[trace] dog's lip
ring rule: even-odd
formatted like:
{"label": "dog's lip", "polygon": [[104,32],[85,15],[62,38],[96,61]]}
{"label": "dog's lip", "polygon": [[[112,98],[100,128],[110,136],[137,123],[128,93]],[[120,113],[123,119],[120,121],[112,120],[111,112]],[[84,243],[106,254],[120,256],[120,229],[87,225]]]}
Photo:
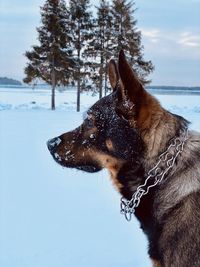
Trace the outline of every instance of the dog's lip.
{"label": "dog's lip", "polygon": [[100,171],[102,168],[98,166],[97,168],[97,166],[87,165],[81,165],[83,166],[79,166],[75,167],[76,169],[81,170],[83,171],[92,173]]}

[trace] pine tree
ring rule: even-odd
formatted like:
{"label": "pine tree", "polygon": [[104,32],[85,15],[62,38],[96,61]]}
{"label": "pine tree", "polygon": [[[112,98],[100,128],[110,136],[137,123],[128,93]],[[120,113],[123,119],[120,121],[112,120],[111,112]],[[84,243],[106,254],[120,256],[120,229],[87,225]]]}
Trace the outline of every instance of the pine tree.
{"label": "pine tree", "polygon": [[146,78],[148,74],[152,72],[154,68],[151,61],[145,61],[143,58],[143,47],[141,44],[141,32],[136,28],[137,20],[135,20],[134,15],[135,11],[134,6],[135,5],[134,1],[120,0],[113,0],[111,9],[112,13],[112,33],[113,33],[112,37],[113,51],[115,56],[119,55],[118,54],[119,50],[123,48],[126,52],[130,62],[134,70],[137,74],[139,78],[144,84],[150,82]]}
{"label": "pine tree", "polygon": [[90,4],[89,0],[81,0],[79,1],[75,0],[70,0],[69,3],[70,16],[71,18],[70,27],[72,35],[72,45],[74,49],[74,55],[76,58],[76,62],[77,62],[76,66],[74,70],[74,78],[76,82],[77,80],[77,111],[80,111],[80,97],[81,89],[84,85],[85,77],[87,73],[87,64],[84,64],[87,58],[87,54],[84,52],[86,44],[92,37],[92,26],[93,28],[92,14],[89,10],[90,6]]}
{"label": "pine tree", "polygon": [[[97,17],[95,21],[95,25],[94,34],[92,41],[88,44],[87,52],[90,56],[94,58],[94,61],[92,65],[93,71],[92,79],[95,84],[99,89],[99,98],[101,98],[103,94],[103,86],[104,88],[104,94],[106,94],[107,86],[107,64],[108,60],[112,55],[111,47],[110,42],[112,31],[111,33],[112,18],[110,13],[110,9],[109,4],[108,2],[104,0],[100,0],[100,4],[97,8]],[[104,86],[103,84],[104,81]]]}
{"label": "pine tree", "polygon": [[33,46],[31,51],[27,51],[25,54],[29,61],[25,68],[25,72],[26,76],[24,79],[24,83],[30,83],[38,78],[43,80],[51,85],[52,89],[51,106],[52,109],[55,109],[55,90],[56,86],[64,85],[68,84],[72,76],[72,72],[75,62],[72,56],[72,50],[70,46],[71,38],[71,34],[68,25],[69,12],[67,10],[64,0],[46,0],[46,1],[43,7],[41,7],[41,21],[42,25],[37,28],[38,34],[39,45]]}

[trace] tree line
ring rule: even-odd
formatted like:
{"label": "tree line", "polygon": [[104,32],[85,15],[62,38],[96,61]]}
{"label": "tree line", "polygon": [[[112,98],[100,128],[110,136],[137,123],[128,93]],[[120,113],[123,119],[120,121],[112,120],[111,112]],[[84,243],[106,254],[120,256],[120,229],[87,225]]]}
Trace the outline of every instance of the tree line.
{"label": "tree line", "polygon": [[46,0],[44,4],[41,8],[41,25],[37,28],[39,45],[33,45],[30,51],[26,51],[25,55],[28,60],[25,70],[25,75],[24,82],[29,84],[40,78],[50,85],[52,89],[51,108],[55,110],[55,88],[62,85],[65,86],[72,84],[77,87],[77,111],[80,111],[80,97],[81,91],[90,89],[95,90],[99,93],[99,98],[107,94],[108,89],[107,68],[107,63],[111,57],[117,57],[119,50],[124,49],[133,68],[137,74],[139,79],[144,83],[149,83],[147,77],[153,70],[153,65],[151,61],[145,61],[143,51],[144,49],[141,43],[141,32],[136,28],[137,21],[134,16],[136,10],[134,1],[120,0],[111,0],[113,1],[100,0],[98,6],[92,7],[89,0],[69,0],[68,4],[63,0]]}

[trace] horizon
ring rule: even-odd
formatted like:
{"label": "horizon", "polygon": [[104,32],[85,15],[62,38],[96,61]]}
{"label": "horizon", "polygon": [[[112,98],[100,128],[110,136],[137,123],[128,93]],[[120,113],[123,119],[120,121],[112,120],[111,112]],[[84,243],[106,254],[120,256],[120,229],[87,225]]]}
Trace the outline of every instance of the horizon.
{"label": "horizon", "polygon": [[[22,85],[10,84],[6,84],[0,83],[0,87],[14,87],[18,88],[23,87],[34,87],[34,89],[40,89],[37,87],[42,86],[50,86],[49,84],[44,81],[38,82],[38,83],[34,85],[30,84],[27,84],[20,80],[14,79],[11,77],[0,77],[0,79],[4,78],[10,80],[11,80],[22,83],[20,84]],[[157,85],[149,83],[143,86],[147,89],[165,89],[169,88],[178,89],[180,88],[185,89],[196,89],[200,90],[200,86],[188,86],[172,85],[174,84],[170,85],[161,84]],[[72,85],[62,86],[61,84],[61,87],[75,87],[75,88],[77,87]],[[56,90],[58,90],[59,86],[56,86]],[[154,87],[156,88],[153,88]]]}
{"label": "horizon", "polygon": [[[137,27],[142,33],[142,41],[144,56],[145,60],[151,60],[155,67],[154,72],[149,77],[152,81],[150,86],[175,86],[200,87],[200,22],[199,18],[200,0],[191,0],[188,4],[188,0],[170,0],[166,3],[161,3],[157,0],[154,0],[150,3],[144,0],[135,1],[136,12],[134,17],[138,20]],[[27,61],[24,55],[25,51],[30,50],[31,46],[38,43],[36,27],[40,26],[40,12],[39,7],[44,4],[45,0],[37,0],[29,2],[22,0],[18,0],[16,4],[9,0],[1,0],[0,7],[0,33],[3,37],[0,46],[0,54],[1,58],[0,65],[0,76],[15,79],[22,81],[24,76],[23,71]],[[95,2],[94,0],[90,2],[94,7]]]}

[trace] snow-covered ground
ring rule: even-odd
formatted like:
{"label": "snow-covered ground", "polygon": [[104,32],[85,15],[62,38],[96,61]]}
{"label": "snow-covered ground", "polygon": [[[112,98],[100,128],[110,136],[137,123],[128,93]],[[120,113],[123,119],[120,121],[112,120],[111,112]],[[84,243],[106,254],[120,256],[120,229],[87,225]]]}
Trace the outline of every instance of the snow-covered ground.
{"label": "snow-covered ground", "polygon": [[[76,127],[82,120],[82,114],[75,112],[76,93],[72,90],[62,93],[57,93],[57,111],[49,111],[50,101],[50,92],[43,90],[32,91],[27,89],[19,90],[0,89],[0,96],[0,225],[0,266],[5,267],[131,267],[151,267],[147,254],[147,241],[139,227],[138,221],[134,220],[128,223],[119,212],[120,195],[114,190],[106,170],[96,174],[89,174],[74,170],[61,168],[54,162],[46,148],[46,140]],[[200,131],[200,95],[157,95],[162,104],[172,112],[182,115],[192,122],[191,128],[195,129]],[[97,96],[93,97],[89,94],[82,95],[82,111],[96,101]]]}

